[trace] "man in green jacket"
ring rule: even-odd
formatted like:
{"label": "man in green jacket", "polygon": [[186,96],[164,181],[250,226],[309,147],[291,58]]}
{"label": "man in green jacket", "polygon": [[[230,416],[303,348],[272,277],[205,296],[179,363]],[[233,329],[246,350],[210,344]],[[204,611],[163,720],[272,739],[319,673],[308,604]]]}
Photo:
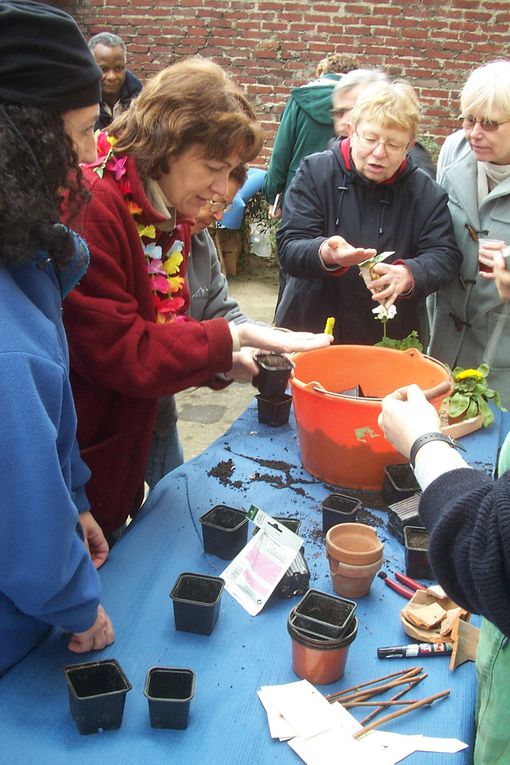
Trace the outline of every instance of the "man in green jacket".
{"label": "man in green jacket", "polygon": [[[317,79],[303,86],[293,89],[282,116],[275,140],[272,154],[264,184],[264,193],[269,203],[273,204],[278,193],[284,193],[294,176],[302,159],[312,153],[324,150],[329,140],[335,136],[331,99],[334,86],[343,74],[358,68],[357,64],[351,57],[340,54],[329,54],[326,58],[320,61],[316,71]],[[281,196],[274,216],[280,218],[282,202]]]}

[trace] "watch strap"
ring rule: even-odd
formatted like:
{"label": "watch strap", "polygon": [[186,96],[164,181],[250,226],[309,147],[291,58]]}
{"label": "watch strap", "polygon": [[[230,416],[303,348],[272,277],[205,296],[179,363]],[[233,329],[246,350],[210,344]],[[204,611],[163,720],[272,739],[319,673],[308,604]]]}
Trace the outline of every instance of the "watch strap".
{"label": "watch strap", "polygon": [[441,441],[446,443],[453,448],[464,448],[457,444],[457,442],[449,435],[439,432],[431,432],[419,436],[414,442],[411,447],[409,458],[410,464],[414,471],[416,457],[419,450],[426,444],[435,441]]}

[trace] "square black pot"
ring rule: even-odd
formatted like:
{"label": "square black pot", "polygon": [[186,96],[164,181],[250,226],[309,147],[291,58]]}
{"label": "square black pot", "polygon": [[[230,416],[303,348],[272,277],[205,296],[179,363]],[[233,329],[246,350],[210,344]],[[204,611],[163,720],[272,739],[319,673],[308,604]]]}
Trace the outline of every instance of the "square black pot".
{"label": "square black pot", "polygon": [[225,560],[232,560],[246,544],[247,539],[248,521],[244,512],[224,505],[217,505],[200,517],[203,538],[204,552],[213,554]]}
{"label": "square black pot", "polygon": [[258,409],[258,418],[259,422],[269,425],[273,427],[277,427],[288,423],[292,401],[292,396],[288,394],[284,394],[267,397],[260,394],[256,396]]}
{"label": "square black pot", "polygon": [[259,369],[257,376],[253,379],[253,383],[259,390],[260,394],[266,397],[272,397],[281,395],[285,392],[293,366],[293,364],[288,358],[281,354],[277,353],[260,353],[255,356],[255,361]]}
{"label": "square black pot", "polygon": [[322,513],[322,527],[325,534],[331,527],[340,523],[350,522],[356,522],[358,513],[363,507],[362,502],[358,498],[338,493],[332,493],[325,498],[321,503]]}
{"label": "square black pot", "polygon": [[428,531],[424,528],[412,526],[405,526],[404,532],[406,575],[415,578],[434,579],[430,564],[428,550],[429,536]]}
{"label": "square black pot", "polygon": [[89,734],[96,733],[99,729],[108,730],[120,728],[123,717],[126,694],[132,687],[119,664],[116,660],[110,659],[65,666],[64,671],[68,687],[69,701],[71,713],[81,734]]}
{"label": "square black pot", "polygon": [[195,675],[193,670],[167,667],[152,667],[147,671],[144,693],[148,700],[151,728],[162,728],[183,729],[187,728],[191,700],[194,696],[195,684]]}
{"label": "square black pot", "polygon": [[403,463],[401,464],[390,464],[385,467],[382,494],[383,498],[387,505],[390,505],[413,495],[421,490],[413,471],[409,463]]}
{"label": "square black pot", "polygon": [[407,526],[424,527],[419,514],[419,505],[421,493],[417,493],[405,499],[390,505],[388,509],[388,528],[401,544],[404,545],[404,528]]}
{"label": "square black pot", "polygon": [[353,601],[338,596],[334,596],[311,588],[304,596],[291,613],[292,624],[302,632],[312,637],[323,639],[337,639],[343,636],[351,626],[357,604]]}
{"label": "square black pot", "polygon": [[211,634],[218,619],[222,592],[225,584],[222,578],[186,572],[179,576],[170,594],[173,603],[175,626],[177,630],[186,631],[207,635]]}

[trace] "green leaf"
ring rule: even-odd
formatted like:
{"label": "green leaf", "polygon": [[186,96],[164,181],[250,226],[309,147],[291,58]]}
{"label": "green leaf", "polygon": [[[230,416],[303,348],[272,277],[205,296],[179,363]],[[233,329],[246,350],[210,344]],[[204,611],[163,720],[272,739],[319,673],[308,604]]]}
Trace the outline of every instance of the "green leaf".
{"label": "green leaf", "polygon": [[479,407],[480,413],[483,418],[483,426],[486,428],[492,425],[494,421],[494,416],[492,410],[488,404],[485,400],[481,399],[479,403]]}
{"label": "green leaf", "polygon": [[479,411],[479,405],[477,401],[473,399],[470,399],[468,407],[466,413],[466,418],[470,418],[475,417],[478,415]]}
{"label": "green leaf", "polygon": [[470,401],[469,397],[459,392],[451,395],[448,407],[448,413],[450,417],[455,418],[461,417],[467,411]]}

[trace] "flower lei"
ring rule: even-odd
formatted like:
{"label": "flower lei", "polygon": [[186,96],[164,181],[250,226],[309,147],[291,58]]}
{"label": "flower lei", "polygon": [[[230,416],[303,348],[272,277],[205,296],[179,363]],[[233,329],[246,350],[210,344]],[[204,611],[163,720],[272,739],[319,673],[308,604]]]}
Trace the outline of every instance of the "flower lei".
{"label": "flower lei", "polygon": [[127,208],[134,219],[147,262],[147,267],[156,313],[156,322],[161,324],[185,318],[176,315],[186,302],[179,293],[184,285],[184,278],[178,274],[184,258],[182,251],[185,243],[177,238],[172,244],[169,251],[163,256],[162,247],[153,242],[157,235],[155,226],[141,223],[137,218],[143,209],[131,199],[132,189],[129,179],[125,178],[127,155],[116,157],[112,151],[118,139],[108,135],[106,131],[102,131],[97,134],[97,146],[98,158],[91,166],[101,179],[106,168],[113,174],[126,203]]}

